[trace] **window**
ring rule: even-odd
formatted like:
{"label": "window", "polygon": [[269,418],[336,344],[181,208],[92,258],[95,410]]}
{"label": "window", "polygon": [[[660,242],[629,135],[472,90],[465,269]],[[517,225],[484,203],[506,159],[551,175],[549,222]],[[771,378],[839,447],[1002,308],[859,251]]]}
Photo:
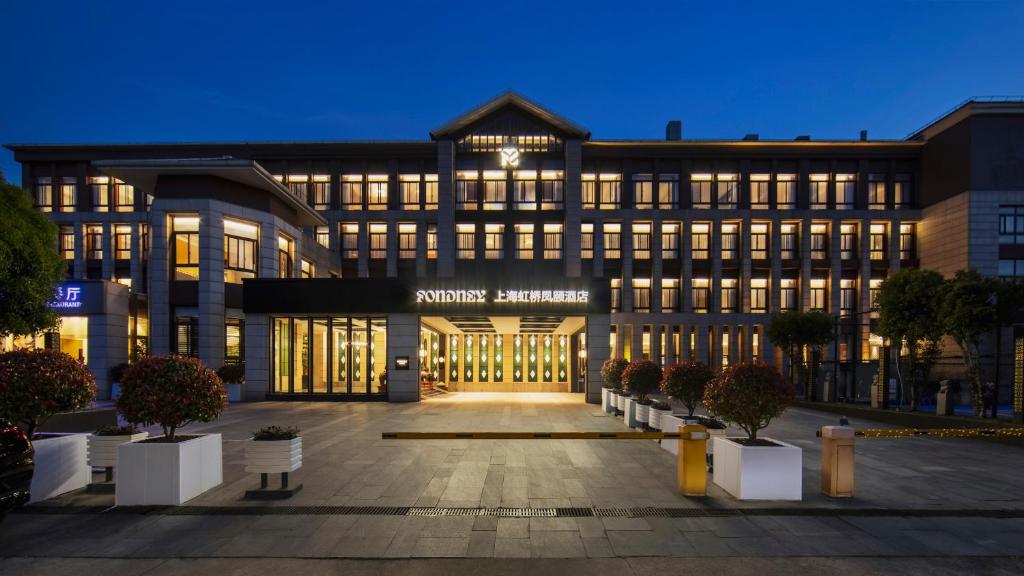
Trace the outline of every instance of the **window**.
{"label": "window", "polygon": [[388,175],[367,175],[368,202],[368,210],[386,210],[388,206]]}
{"label": "window", "polygon": [[1024,276],[1024,259],[1000,259],[998,262],[998,274],[1001,279],[1013,279]]}
{"label": "window", "polygon": [[900,259],[905,261],[914,259],[916,254],[915,243],[915,224],[900,224],[900,234],[899,239]]}
{"label": "window", "polygon": [[118,179],[114,179],[115,203],[115,210],[118,212],[130,212],[134,211],[135,194],[134,187]]}
{"label": "window", "polygon": [[826,290],[826,280],[822,278],[812,278],[810,281],[810,309],[817,311],[825,311],[827,307]]}
{"label": "window", "polygon": [[437,226],[436,224],[428,224],[427,229],[426,242],[427,240],[426,253],[427,260],[437,260],[438,247]]}
{"label": "window", "polygon": [[90,188],[92,207],[93,211],[100,212],[108,212],[110,207],[110,178],[106,176],[93,176],[88,178],[88,183]]}
{"label": "window", "polygon": [[870,174],[868,185],[869,195],[869,209],[884,209],[886,204],[886,183],[884,174]]}
{"label": "window", "polygon": [[143,261],[147,261],[150,253],[150,236],[149,225],[145,223],[141,223],[139,227],[140,256]]}
{"label": "window", "polygon": [[580,225],[580,258],[584,260],[592,260],[594,257],[594,226],[593,222],[585,222]]}
{"label": "window", "polygon": [[632,278],[633,308],[633,312],[650,312],[651,286],[651,278]]}
{"label": "window", "polygon": [[438,174],[427,174],[424,178],[424,201],[426,210],[437,210],[438,206]]}
{"label": "window", "polygon": [[722,278],[720,282],[721,298],[721,313],[733,313],[738,311],[738,280],[730,278]]}
{"label": "window", "polygon": [[284,235],[279,235],[277,240],[278,246],[278,274],[279,278],[290,278],[294,276],[294,243],[292,239]]}
{"label": "window", "polygon": [[102,260],[103,256],[103,226],[97,224],[93,225],[85,225],[85,232],[86,258],[93,260]]}
{"label": "window", "polygon": [[897,208],[903,208],[910,207],[913,202],[910,174],[896,174],[894,181],[894,203]]}
{"label": "window", "polygon": [[241,283],[244,278],[256,278],[258,257],[257,242],[259,235],[259,227],[253,224],[231,219],[224,219],[224,281],[231,283]]}
{"label": "window", "polygon": [[62,225],[59,229],[59,249],[63,259],[73,261],[75,258],[75,235],[73,226],[67,225]]}
{"label": "window", "polygon": [[796,196],[795,192],[796,174],[776,174],[776,207],[779,209],[790,209],[795,208],[795,200]]}
{"label": "window", "polygon": [[563,233],[563,225],[558,223],[545,223],[543,228],[544,236],[544,260],[556,260],[561,259],[562,255]]}
{"label": "window", "polygon": [[651,257],[651,223],[635,223],[632,225],[633,257],[634,260],[649,260]]}
{"label": "window", "polygon": [[308,189],[309,175],[287,175],[287,185],[290,193],[304,203],[308,202]]}
{"label": "window", "polygon": [[810,174],[810,193],[809,204],[811,209],[826,209],[828,205],[828,190],[829,174]]}
{"label": "window", "polygon": [[751,224],[750,240],[751,248],[751,258],[754,260],[766,260],[769,258],[768,245],[768,224]]}
{"label": "window", "polygon": [[478,171],[458,171],[456,174],[456,210],[476,210],[478,201]]}
{"label": "window", "polygon": [[663,278],[661,282],[661,304],[662,312],[669,313],[679,312],[679,291],[680,281],[676,278]]}
{"label": "window", "polygon": [[793,311],[798,309],[797,300],[797,280],[784,278],[780,280],[780,307],[781,311]]}
{"label": "window", "polygon": [[587,209],[591,209],[596,208],[596,174],[582,174],[581,177],[581,198],[582,208]]}
{"label": "window", "polygon": [[621,223],[604,223],[603,230],[604,255],[605,259],[617,259],[621,258]]}
{"label": "window", "polygon": [[765,278],[750,278],[750,313],[764,313],[768,312],[768,280]]}
{"label": "window", "polygon": [[840,231],[840,238],[841,260],[851,260],[855,259],[858,252],[856,233],[856,225],[852,224],[842,224]]}
{"label": "window", "polygon": [[314,278],[316,274],[315,270],[315,266],[309,261],[303,258],[300,263],[300,274],[301,278]]}
{"label": "window", "polygon": [[653,180],[651,174],[633,174],[634,207],[638,209],[648,209],[653,208],[654,204],[653,191]]}
{"label": "window", "polygon": [[691,174],[691,199],[693,208],[704,209],[711,207],[711,198],[712,174]]}
{"label": "window", "polygon": [[495,259],[499,260],[504,258],[504,252],[503,248],[504,242],[504,224],[485,224],[485,259]]}
{"label": "window", "polygon": [[77,201],[77,179],[74,177],[61,177],[60,199],[61,197],[60,208],[60,212],[75,212]]}
{"label": "window", "polygon": [[368,231],[369,259],[374,260],[383,260],[387,258],[387,235],[388,227],[387,223],[368,223]]}
{"label": "window", "polygon": [[132,229],[130,225],[122,224],[118,224],[113,226],[114,240],[114,256],[115,260],[130,260],[131,254]]}
{"label": "window", "polygon": [[363,180],[362,175],[342,175],[341,180],[341,201],[343,209],[354,210],[360,210],[363,206]]}
{"label": "window", "polygon": [[536,171],[530,170],[520,170],[514,172],[514,208],[518,210],[536,210]]}
{"label": "window", "polygon": [[678,223],[662,223],[662,260],[677,260],[680,256],[679,249],[680,233],[681,225]]}
{"label": "window", "polygon": [[679,174],[660,174],[658,178],[658,207],[661,209],[675,209],[678,205]]}
{"label": "window", "polygon": [[533,259],[534,241],[534,224],[515,224],[516,249],[515,258],[522,260],[528,260]]}
{"label": "window", "polygon": [[617,278],[611,278],[610,283],[611,311],[614,312],[621,312],[621,279]]}
{"label": "window", "polygon": [[225,318],[225,363],[232,364],[240,364],[244,362],[244,320],[236,318]]}
{"label": "window", "polygon": [[484,210],[504,210],[506,206],[506,183],[507,175],[505,171],[501,170],[487,170],[483,172],[484,184]]}
{"label": "window", "polygon": [[873,278],[869,280],[869,306],[872,311],[871,316],[873,318],[878,318],[877,307],[877,301],[883,279]]}
{"label": "window", "polygon": [[328,226],[316,226],[315,229],[315,239],[317,243],[326,248],[329,248],[330,236]]}
{"label": "window", "polygon": [[706,278],[695,278],[692,280],[691,293],[693,312],[700,313],[707,313],[709,308],[710,296],[710,281]]}
{"label": "window", "polygon": [[797,239],[797,226],[794,224],[782,224],[780,228],[780,240],[781,258],[787,260],[792,260],[798,258]]}
{"label": "window", "polygon": [[564,176],[562,171],[554,170],[545,170],[541,172],[541,183],[542,189],[541,208],[545,210],[560,209],[564,206]]}
{"label": "window", "polygon": [[721,224],[721,258],[724,260],[733,260],[739,258],[739,226],[735,224]]}
{"label": "window", "polygon": [[401,174],[399,177],[401,201],[401,208],[407,210],[419,210],[420,206],[420,178],[419,174]]}
{"label": "window", "polygon": [[475,259],[475,224],[464,224],[456,224],[457,259]]}
{"label": "window", "polygon": [[354,223],[341,223],[340,227],[341,233],[341,246],[342,258],[354,260],[359,258],[358,250],[359,224]]}
{"label": "window", "polygon": [[769,206],[769,196],[770,174],[750,174],[750,196],[751,208],[758,209],[767,209]]}
{"label": "window", "polygon": [[408,260],[416,258],[417,252],[417,227],[416,223],[398,223],[399,259]]}
{"label": "window", "polygon": [[194,281],[199,279],[199,225],[200,221],[198,216],[177,216],[171,216],[171,242],[173,253],[174,271],[173,280]]}
{"label": "window", "polygon": [[1000,244],[1024,244],[1024,206],[1004,206],[999,207],[999,238],[998,240]]}
{"label": "window", "polygon": [[175,334],[174,351],[177,355],[194,357],[198,356],[198,318],[187,316],[179,316],[175,318]]}
{"label": "window", "polygon": [[35,196],[35,207],[44,212],[51,212],[53,208],[53,194],[52,179],[49,177],[39,177],[36,179]]}
{"label": "window", "polygon": [[330,208],[330,175],[313,175],[313,201],[314,209],[319,210],[326,210]]}
{"label": "window", "polygon": [[856,281],[852,279],[840,279],[840,316],[850,316],[854,314],[856,307]]}
{"label": "window", "polygon": [[886,260],[886,228],[885,224],[870,224],[870,259],[874,261]]}
{"label": "window", "polygon": [[828,229],[826,224],[811,224],[811,234],[810,238],[811,244],[811,256],[812,260],[825,260],[828,256]]}
{"label": "window", "polygon": [[834,178],[835,182],[835,196],[836,194],[835,205],[836,209],[854,209],[856,186],[856,178],[854,174],[836,174]]}
{"label": "window", "polygon": [[698,260],[704,260],[710,258],[710,225],[706,223],[696,223],[691,225],[691,259]]}
{"label": "window", "polygon": [[720,174],[717,175],[717,207],[721,209],[731,209],[736,208],[739,197],[739,189],[738,176],[735,174]]}
{"label": "window", "polygon": [[599,175],[600,187],[599,208],[604,209],[612,210],[620,208],[621,196],[621,174],[605,174],[603,173]]}

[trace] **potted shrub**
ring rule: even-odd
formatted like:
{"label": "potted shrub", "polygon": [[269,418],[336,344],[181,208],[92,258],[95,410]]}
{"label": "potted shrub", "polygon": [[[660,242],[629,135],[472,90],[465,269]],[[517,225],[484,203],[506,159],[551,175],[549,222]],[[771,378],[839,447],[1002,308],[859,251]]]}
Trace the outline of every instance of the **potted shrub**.
{"label": "potted shrub", "polygon": [[222,366],[217,372],[218,377],[224,382],[226,388],[227,396],[229,402],[240,402],[242,398],[242,386],[245,381],[245,367],[244,363],[229,363]]}
{"label": "potted shrub", "polygon": [[123,377],[124,372],[130,365],[126,363],[121,363],[114,366],[110,369],[108,374],[111,385],[110,386],[110,400],[116,401],[120,395],[121,389],[120,383]]}
{"label": "potted shrub", "polygon": [[651,403],[649,395],[657,389],[662,375],[661,367],[649,360],[637,360],[630,363],[622,374],[622,380],[624,387],[636,397],[628,401],[631,409],[627,408],[626,413],[627,423],[632,427],[645,426],[649,419],[649,407]]}
{"label": "potted shrub", "polygon": [[113,471],[117,466],[117,449],[121,444],[138,441],[148,437],[148,432],[137,430],[134,426],[109,426],[101,428],[87,438],[87,453],[88,463],[91,468],[104,468],[105,474],[105,484],[94,483],[89,485],[90,490],[103,492],[112,491]]}
{"label": "potted shrub", "polygon": [[774,417],[781,415],[794,397],[794,387],[773,368],[762,362],[749,362],[731,365],[710,382],[704,394],[704,405],[708,412],[741,428],[748,436],[737,438],[718,436],[713,438],[715,461],[712,481],[739,499],[800,500],[802,496],[802,456],[800,448],[777,440],[758,437],[758,431],[766,427]]}
{"label": "potted shrub", "polygon": [[662,423],[663,416],[671,414],[671,405],[666,402],[659,401],[655,401],[650,405],[649,420],[648,425],[655,430],[663,430]]}
{"label": "potted shrub", "polygon": [[227,403],[225,386],[215,372],[194,358],[178,356],[152,356],[141,360],[127,369],[122,384],[122,395],[116,404],[126,420],[134,424],[160,425],[163,435],[120,445],[118,449],[118,479],[114,501],[118,505],[175,505],[180,504],[220,484],[223,477],[221,434],[180,435],[176,430],[191,422],[211,422],[222,413]]}
{"label": "potted shrub", "polygon": [[87,463],[86,434],[36,434],[38,427],[56,413],[76,411],[85,408],[96,398],[95,379],[85,365],[71,356],[52,349],[34,350],[18,350],[0,354],[0,416],[13,422],[22,429],[31,441],[35,450],[35,467],[30,490],[32,502],[48,499],[63,493],[85,487],[91,479],[91,471]]}
{"label": "potted shrub", "polygon": [[[245,471],[251,473],[259,473],[261,477],[261,490],[246,491],[246,498],[267,499],[287,498],[301,489],[301,484],[291,489],[288,485],[288,475],[302,466],[302,440],[297,427],[268,426],[256,431],[251,439],[247,441],[245,451]],[[268,491],[268,475],[272,473],[281,473],[281,490]]]}
{"label": "potted shrub", "polygon": [[700,361],[688,360],[684,362],[672,365],[665,370],[660,384],[662,392],[668,396],[675,399],[684,405],[688,411],[686,419],[693,419],[695,410],[702,402],[706,387],[713,377],[713,373],[710,367]]}
{"label": "potted shrub", "polygon": [[601,369],[601,373],[604,383],[602,387],[602,407],[605,412],[612,413],[617,410],[617,399],[614,397],[615,391],[621,387],[621,381],[622,373],[628,364],[627,361],[621,358],[610,358],[603,363]]}

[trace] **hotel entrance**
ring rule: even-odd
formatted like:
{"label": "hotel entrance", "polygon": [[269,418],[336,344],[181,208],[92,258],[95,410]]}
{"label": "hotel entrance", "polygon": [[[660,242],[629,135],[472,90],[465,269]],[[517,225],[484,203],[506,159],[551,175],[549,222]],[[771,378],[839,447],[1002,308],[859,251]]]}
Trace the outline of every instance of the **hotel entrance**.
{"label": "hotel entrance", "polygon": [[448,315],[421,317],[419,329],[419,381],[422,393],[429,395],[436,392],[582,392],[586,390],[586,316],[538,315]]}

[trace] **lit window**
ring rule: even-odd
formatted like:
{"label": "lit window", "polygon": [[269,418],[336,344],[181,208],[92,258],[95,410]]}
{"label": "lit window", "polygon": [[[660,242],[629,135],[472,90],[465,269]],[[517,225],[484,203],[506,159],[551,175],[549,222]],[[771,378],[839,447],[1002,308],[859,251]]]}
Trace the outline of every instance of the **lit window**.
{"label": "lit window", "polygon": [[870,259],[877,261],[886,259],[886,224],[870,224]]}
{"label": "lit window", "polygon": [[894,181],[894,203],[897,208],[903,208],[910,207],[913,203],[911,183],[911,178],[909,174],[896,174]]}
{"label": "lit window", "polygon": [[658,177],[658,207],[661,209],[673,209],[678,206],[679,174],[660,174]]}
{"label": "lit window", "polygon": [[406,210],[419,210],[420,206],[420,174],[403,174],[399,176],[401,201],[402,208]]}
{"label": "lit window", "polygon": [[798,284],[796,279],[788,278],[784,278],[780,280],[780,307],[782,311],[793,311],[798,309],[798,305],[797,290]]}
{"label": "lit window", "polygon": [[787,260],[792,260],[798,258],[797,225],[793,224],[782,224],[780,227],[780,246],[781,258]]}
{"label": "lit window", "polygon": [[680,281],[676,278],[663,278],[661,282],[661,311],[665,313],[673,313],[679,311],[679,291]]}
{"label": "lit window", "polygon": [[340,225],[341,239],[341,246],[342,258],[353,260],[358,259],[358,249],[359,227],[358,223],[343,223]]}
{"label": "lit window", "polygon": [[834,178],[835,180],[835,205],[836,209],[851,209],[855,206],[856,178],[854,174],[836,174]]}
{"label": "lit window", "polygon": [[198,216],[177,216],[171,216],[171,242],[173,254],[171,259],[174,263],[174,280],[194,281],[199,279],[199,228],[200,220]]}
{"label": "lit window", "polygon": [[679,251],[680,231],[681,227],[679,223],[662,223],[662,260],[674,260],[680,257]]}
{"label": "lit window", "polygon": [[417,252],[417,225],[414,223],[398,223],[398,230],[399,252],[399,259],[403,259],[407,260],[416,258]]}
{"label": "lit window", "polygon": [[284,234],[278,235],[278,276],[281,278],[290,278],[294,276],[294,243],[292,239]]}
{"label": "lit window", "polygon": [[456,224],[457,259],[475,259],[475,224]]}
{"label": "lit window", "polygon": [[817,311],[825,311],[827,307],[826,288],[826,280],[822,278],[812,278],[810,281],[810,309]]}
{"label": "lit window", "polygon": [[651,288],[651,278],[632,278],[633,308],[633,312],[650,312]]}
{"label": "lit window", "polygon": [[561,209],[564,204],[564,176],[562,171],[558,170],[545,170],[541,172],[541,208],[544,210]]}
{"label": "lit window", "polygon": [[109,184],[110,178],[106,176],[93,176],[88,178],[88,183],[90,188],[92,205],[93,211],[100,212],[108,212],[110,204],[110,186]]}
{"label": "lit window", "polygon": [[648,209],[653,208],[654,204],[653,189],[653,179],[651,174],[633,174],[633,181],[634,205],[636,209]]}
{"label": "lit window", "polygon": [[458,210],[476,210],[478,201],[478,171],[460,171],[456,173],[456,204],[455,208]]}
{"label": "lit window", "polygon": [[828,229],[826,224],[811,224],[811,234],[810,238],[811,244],[811,258],[815,260],[823,260],[827,258],[828,254]]}
{"label": "lit window", "polygon": [[900,224],[900,235],[899,239],[900,245],[900,259],[904,261],[914,259],[916,255],[915,238],[915,224]]}
{"label": "lit window", "polygon": [[256,278],[258,257],[257,242],[259,235],[258,225],[233,219],[224,219],[224,282],[240,283],[244,278]]}
{"label": "lit window", "polygon": [[851,260],[855,259],[858,253],[856,233],[856,224],[842,224],[840,230],[840,238],[841,260]]}
{"label": "lit window", "polygon": [[428,260],[437,260],[438,251],[437,224],[427,224],[426,244],[426,256]]}
{"label": "lit window", "polygon": [[516,249],[515,258],[522,260],[528,260],[533,259],[534,245],[534,224],[515,224]]}
{"label": "lit window", "polygon": [[604,255],[605,259],[617,259],[621,258],[621,224],[617,223],[603,223],[603,233]]}
{"label": "lit window", "polygon": [[102,260],[103,256],[103,225],[86,225],[84,230],[85,236],[86,258],[92,260]]}
{"label": "lit window", "polygon": [[724,260],[733,260],[739,258],[739,226],[736,224],[721,224],[721,258]]}
{"label": "lit window", "polygon": [[769,200],[770,174],[750,174],[751,204],[751,208],[758,209],[765,209],[769,207]]}
{"label": "lit window", "polygon": [[329,226],[317,226],[315,229],[315,239],[317,243],[324,247],[329,247],[330,237],[329,230]]}
{"label": "lit window", "polygon": [[728,209],[736,208],[739,196],[739,184],[737,175],[729,173],[725,174],[719,173],[716,178],[717,190],[717,208]]}
{"label": "lit window", "polygon": [[693,311],[697,313],[706,313],[709,311],[710,297],[710,280],[707,278],[693,278],[691,282],[691,296]]}
{"label": "lit window", "polygon": [[119,260],[126,261],[131,259],[131,252],[132,230],[130,225],[122,224],[118,224],[113,226],[114,242],[114,256],[115,260]]}
{"label": "lit window", "polygon": [[426,210],[437,210],[438,206],[438,174],[427,174],[424,178],[424,204]]}
{"label": "lit window", "polygon": [[330,175],[313,175],[313,202],[315,210],[326,210],[330,208]]}
{"label": "lit window", "polygon": [[693,208],[705,209],[711,207],[712,174],[695,173],[697,174],[691,174],[691,199]]}
{"label": "lit window", "polygon": [[309,175],[287,175],[287,185],[289,190],[292,194],[294,196],[304,203],[308,201],[308,189]]}
{"label": "lit window", "polygon": [[368,203],[368,209],[373,210],[386,210],[388,203],[388,175],[367,175]]}
{"label": "lit window", "polygon": [[722,278],[720,282],[721,298],[721,312],[726,313],[733,313],[738,311],[738,280],[733,278]]}
{"label": "lit window", "polygon": [[600,190],[599,209],[605,209],[612,210],[620,208],[621,196],[621,174],[609,174],[603,173],[599,175]]}
{"label": "lit window", "polygon": [[768,280],[765,278],[750,278],[750,312],[755,313],[764,313],[768,312]]}
{"label": "lit window", "polygon": [[61,177],[60,200],[60,212],[73,212],[76,210],[77,198],[77,179],[74,177]]}
{"label": "lit window", "polygon": [[500,170],[486,170],[483,172],[484,186],[484,210],[504,210],[506,206],[506,193],[507,175],[506,171]]}
{"label": "lit window", "polygon": [[499,260],[504,258],[504,224],[485,224],[484,230],[485,234],[485,259]]}
{"label": "lit window", "polygon": [[53,208],[53,194],[52,179],[49,177],[39,177],[36,179],[35,198],[35,207],[44,212],[51,212]]}
{"label": "lit window", "polygon": [[371,223],[368,225],[369,245],[369,258],[373,260],[383,260],[387,258],[387,237],[388,223]]}
{"label": "lit window", "polygon": [[751,258],[754,260],[767,260],[769,256],[768,248],[769,244],[768,239],[768,224],[752,224],[750,235]]}
{"label": "lit window", "polygon": [[622,282],[620,278],[612,278],[610,281],[611,312],[621,312],[621,288]]}
{"label": "lit window", "polygon": [[828,202],[828,194],[829,174],[810,174],[810,196],[809,200],[810,208],[815,209],[823,209],[827,208]]}
{"label": "lit window", "polygon": [[75,258],[75,235],[73,226],[67,225],[62,225],[59,229],[59,249],[62,256],[65,260],[73,261]]}
{"label": "lit window", "polygon": [[358,210],[363,208],[363,179],[362,175],[347,174],[341,176],[341,198],[342,208],[350,210]]}
{"label": "lit window", "polygon": [[236,318],[225,318],[225,363],[239,364],[244,362],[244,320]]}
{"label": "lit window", "polygon": [[596,208],[596,200],[597,196],[596,191],[597,187],[596,176],[595,174],[581,174],[581,198],[582,208],[587,209],[591,209]]}
{"label": "lit window", "polygon": [[301,262],[301,278],[314,278],[316,274],[315,271],[315,267],[310,261],[303,259]]}
{"label": "lit window", "polygon": [[537,208],[536,187],[536,181],[537,173],[533,170],[519,170],[514,172],[514,207],[518,210],[534,210]]}
{"label": "lit window", "polygon": [[543,228],[544,236],[544,259],[549,260],[554,260],[561,259],[562,255],[563,229],[563,225],[558,223],[545,223]]}
{"label": "lit window", "polygon": [[796,174],[776,174],[776,207],[779,209],[790,209],[795,208],[795,194]]}
{"label": "lit window", "polygon": [[886,204],[886,183],[884,174],[871,174],[869,177],[868,187],[869,197],[869,209],[884,209]]}
{"label": "lit window", "polygon": [[710,225],[706,223],[695,223],[691,225],[691,259],[698,260],[707,260],[710,256]]}
{"label": "lit window", "polygon": [[850,316],[855,312],[856,306],[856,280],[850,279],[840,279],[840,316]]}
{"label": "lit window", "polygon": [[593,259],[594,255],[594,223],[581,223],[581,259]]}
{"label": "lit window", "polygon": [[632,225],[633,257],[636,260],[649,260],[651,257],[651,223],[635,223]]}

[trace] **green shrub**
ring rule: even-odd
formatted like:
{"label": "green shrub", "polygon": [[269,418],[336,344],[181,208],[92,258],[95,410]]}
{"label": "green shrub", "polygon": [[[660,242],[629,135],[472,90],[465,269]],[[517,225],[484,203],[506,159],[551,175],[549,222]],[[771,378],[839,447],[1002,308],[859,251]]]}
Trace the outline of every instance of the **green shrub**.
{"label": "green shrub", "polygon": [[300,432],[299,428],[292,426],[285,427],[273,425],[261,428],[253,433],[253,440],[258,441],[271,441],[290,440],[299,436]]}
{"label": "green shrub", "polygon": [[245,367],[244,363],[229,363],[222,366],[217,370],[217,374],[225,384],[244,384],[245,380]]}
{"label": "green shrub", "polygon": [[168,440],[173,440],[176,429],[191,422],[209,422],[217,418],[227,406],[226,390],[224,384],[214,371],[195,358],[179,356],[151,356],[141,360],[126,370],[122,383],[122,393],[117,402],[117,406],[129,423],[147,425],[159,424]]}
{"label": "green shrub", "polygon": [[714,376],[713,371],[704,363],[692,359],[670,366],[664,372],[661,384],[661,389],[663,393],[681,402],[686,406],[689,416],[693,416],[695,410],[703,400],[705,389]]}
{"label": "green shrub", "polygon": [[56,350],[48,349],[17,350],[0,354],[0,416],[14,422],[31,438],[38,427],[54,414],[79,410],[87,407],[96,397],[95,379],[87,367],[75,358]]}
{"label": "green shrub", "polygon": [[622,387],[622,373],[628,365],[627,360],[620,358],[610,358],[604,362],[601,368],[601,374],[605,384],[605,388],[617,389]]}
{"label": "green shrub", "polygon": [[623,372],[621,377],[622,383],[627,390],[636,395],[641,403],[647,403],[647,396],[656,390],[661,379],[661,368],[656,364],[649,360],[636,360],[629,363]]}
{"label": "green shrub", "polygon": [[704,404],[709,413],[735,424],[746,432],[751,440],[756,439],[758,431],[766,427],[773,418],[782,414],[795,395],[793,386],[773,367],[762,362],[757,361],[736,364],[728,367],[709,383],[704,396]]}

